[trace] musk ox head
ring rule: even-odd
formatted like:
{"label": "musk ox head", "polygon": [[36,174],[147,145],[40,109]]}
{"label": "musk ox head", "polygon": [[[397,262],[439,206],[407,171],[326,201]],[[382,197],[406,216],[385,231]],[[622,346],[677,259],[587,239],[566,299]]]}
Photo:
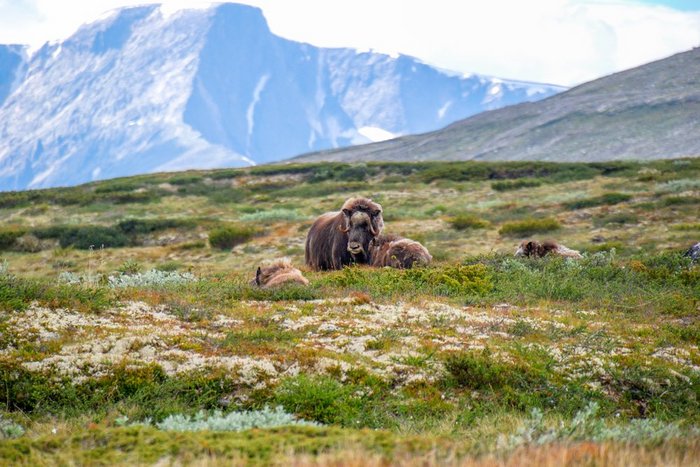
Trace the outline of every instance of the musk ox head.
{"label": "musk ox head", "polygon": [[535,241],[529,240],[525,240],[519,245],[515,252],[515,257],[531,257],[536,255],[537,249],[540,243]]}
{"label": "musk ox head", "polygon": [[558,248],[558,244],[553,241],[547,241],[541,242],[533,240],[524,240],[519,246],[515,253],[515,256],[535,258],[541,258],[554,251]]}
{"label": "musk ox head", "polygon": [[262,264],[257,269],[255,278],[249,284],[265,288],[269,288],[281,285],[287,283],[295,283],[303,285],[309,285],[308,281],[297,268],[293,267],[290,260],[286,258],[282,258],[271,262]]}
{"label": "musk ox head", "polygon": [[343,221],[340,230],[347,234],[347,250],[354,258],[359,259],[368,257],[369,242],[380,234],[384,225],[381,205],[365,198],[350,198],[344,204],[342,208]]}
{"label": "musk ox head", "polygon": [[580,252],[571,249],[559,244],[555,241],[549,240],[540,243],[540,242],[532,240],[524,240],[519,246],[515,253],[515,256],[523,256],[533,258],[541,258],[550,254],[567,258],[579,259],[583,257]]}

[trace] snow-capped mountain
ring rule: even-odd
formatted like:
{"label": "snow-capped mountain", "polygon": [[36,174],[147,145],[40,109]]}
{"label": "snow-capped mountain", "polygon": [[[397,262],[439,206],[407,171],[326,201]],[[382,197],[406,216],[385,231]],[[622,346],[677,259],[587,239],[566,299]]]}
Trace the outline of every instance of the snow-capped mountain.
{"label": "snow-capped mountain", "polygon": [[396,57],[350,49],[324,49],[272,35],[260,9],[236,4],[222,4],[206,9],[183,10],[165,15],[158,4],[117,10],[100,20],[82,27],[63,43],[47,44],[28,59],[24,58],[12,65],[0,48],[0,190],[70,185],[98,179],[157,171],[234,166],[274,161],[304,153],[385,139],[401,135],[430,131],[479,112],[516,103],[541,99],[564,89],[556,86],[503,80],[477,75],[461,76],[440,70],[405,55]]}
{"label": "snow-capped mountain", "polygon": [[9,94],[18,86],[22,79],[25,69],[27,59],[26,48],[20,45],[4,45],[0,44],[0,107]]}

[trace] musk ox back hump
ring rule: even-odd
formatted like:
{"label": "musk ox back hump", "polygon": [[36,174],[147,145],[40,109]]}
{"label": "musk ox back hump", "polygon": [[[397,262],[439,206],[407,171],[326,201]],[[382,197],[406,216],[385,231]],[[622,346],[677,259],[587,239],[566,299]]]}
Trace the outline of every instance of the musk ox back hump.
{"label": "musk ox back hump", "polygon": [[350,262],[351,258],[347,250],[347,235],[340,230],[342,226],[342,214],[330,212],[322,215],[313,223],[307,235],[305,246],[305,264],[316,271],[321,270],[340,269],[345,261]]}

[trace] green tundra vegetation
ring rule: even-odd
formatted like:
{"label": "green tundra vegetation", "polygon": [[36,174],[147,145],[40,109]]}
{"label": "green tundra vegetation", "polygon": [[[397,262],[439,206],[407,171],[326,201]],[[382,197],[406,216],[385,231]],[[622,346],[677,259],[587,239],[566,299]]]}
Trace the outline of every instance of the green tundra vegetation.
{"label": "green tundra vegetation", "polygon": [[[682,253],[700,238],[700,159],[579,164],[451,162],[437,163],[298,164],[146,175],[98,182],[70,188],[0,193],[0,465],[80,464],[99,465],[153,464],[408,465],[649,465],[694,465],[700,458],[700,268]],[[349,267],[339,271],[311,272],[303,266],[305,234],[317,215],[337,210],[349,196],[366,196],[384,205],[385,231],[421,241],[435,258],[430,267],[407,270]],[[267,290],[250,284],[261,261],[288,256],[310,281],[309,287],[293,285]],[[552,239],[584,253],[582,260],[514,258],[515,247],[525,238]]]}

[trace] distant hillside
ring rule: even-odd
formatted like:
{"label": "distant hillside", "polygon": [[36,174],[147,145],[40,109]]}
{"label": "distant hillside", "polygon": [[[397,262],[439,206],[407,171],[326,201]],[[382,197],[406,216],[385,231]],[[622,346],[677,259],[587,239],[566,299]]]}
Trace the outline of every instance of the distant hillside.
{"label": "distant hillside", "polygon": [[84,26],[62,43],[47,44],[29,59],[22,81],[15,80],[16,60],[5,65],[0,48],[0,190],[69,185],[106,178],[166,170],[239,166],[275,161],[312,151],[341,147],[437,129],[469,115],[523,101],[541,99],[565,89],[557,86],[509,81],[477,75],[462,76],[439,70],[408,56],[393,56],[350,49],[327,49],[288,40],[272,34],[260,9],[237,4],[221,4],[204,9],[184,10],[166,16],[157,5],[121,9],[100,20]]}
{"label": "distant hillside", "polygon": [[343,150],[310,154],[296,159],[300,161],[437,160],[536,160],[559,161],[600,161],[618,159],[651,159],[700,156],[700,47],[690,51],[590,82],[536,103],[525,103],[480,114],[453,124],[441,130]]}

